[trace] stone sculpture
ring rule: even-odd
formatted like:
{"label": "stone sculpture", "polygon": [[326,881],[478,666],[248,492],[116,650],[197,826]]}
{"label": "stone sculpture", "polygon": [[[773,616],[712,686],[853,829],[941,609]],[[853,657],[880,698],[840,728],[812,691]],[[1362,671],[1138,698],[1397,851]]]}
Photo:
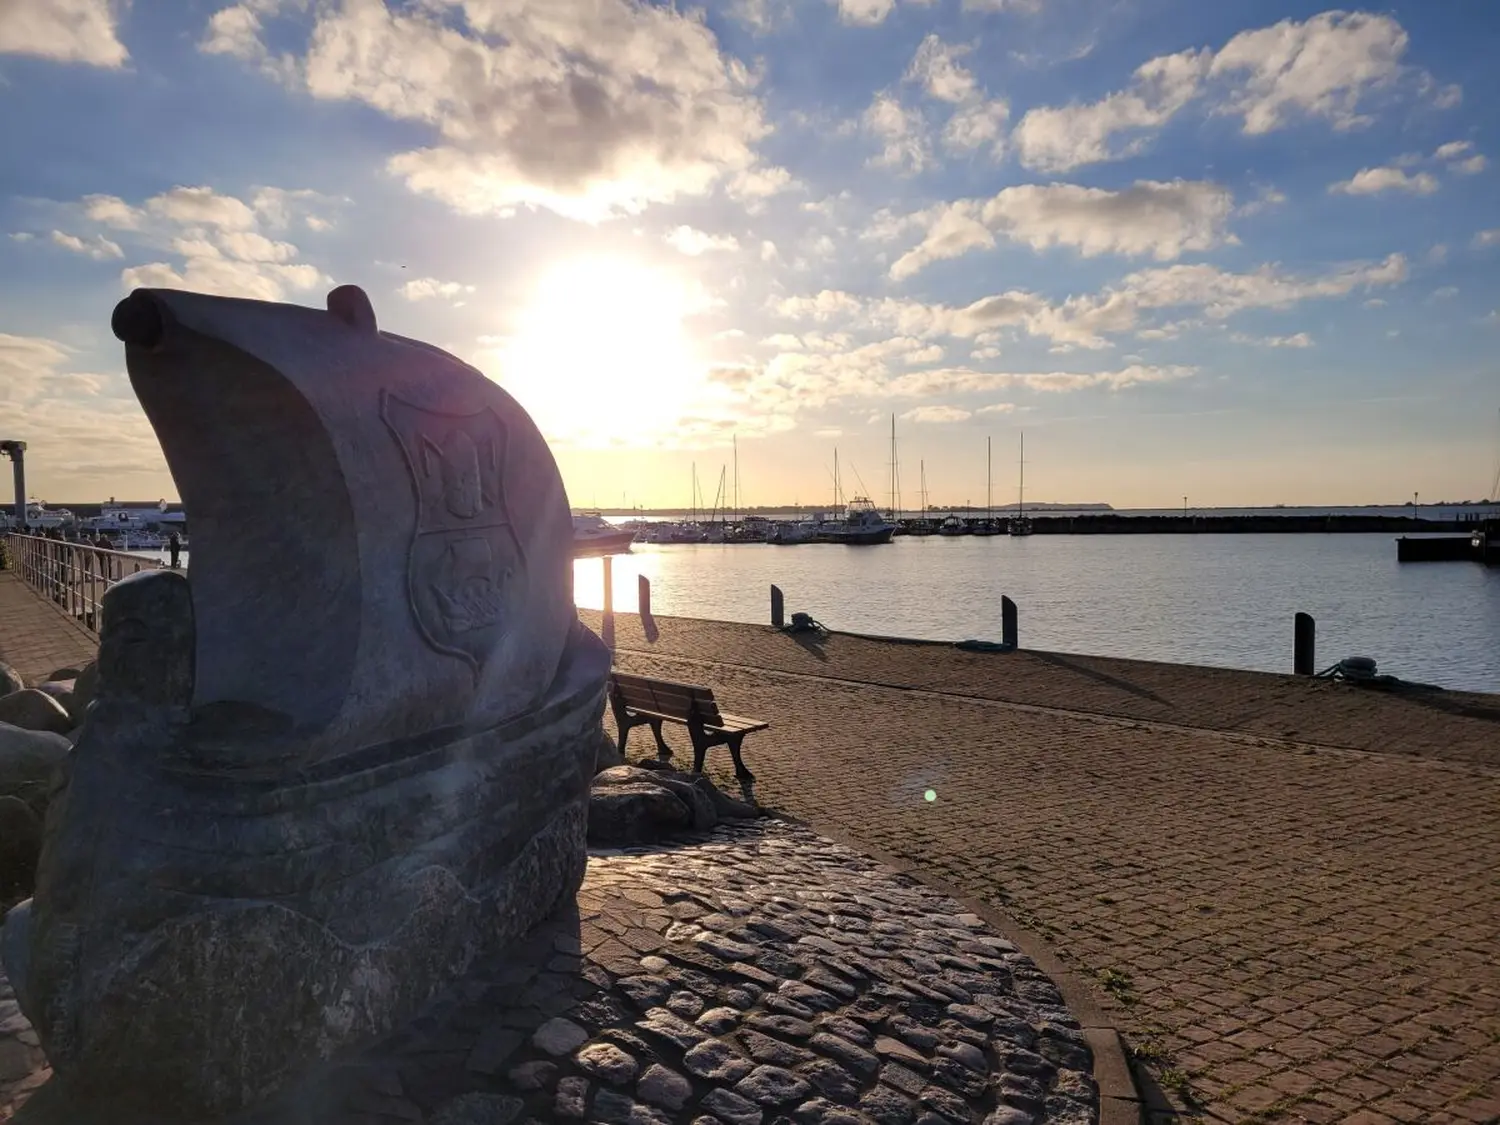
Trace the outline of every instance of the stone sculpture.
{"label": "stone sculpture", "polygon": [[585,865],[585,821],[610,655],[573,609],[570,508],[551,452],[523,409],[492,381],[437,348],[379,331],[365,293],[346,285],[321,310],[163,290],[137,290],[114,310],[133,386],[158,436],[194,527],[190,572],[148,571],[118,584],[105,596],[96,695],[48,816],[34,899],[12,912],[5,928],[5,964],[64,1090],[121,1108],[131,1101],[191,1118],[229,1113],[266,1097],[341,1048],[396,1026],[482,954],[524,931],[577,891]]}

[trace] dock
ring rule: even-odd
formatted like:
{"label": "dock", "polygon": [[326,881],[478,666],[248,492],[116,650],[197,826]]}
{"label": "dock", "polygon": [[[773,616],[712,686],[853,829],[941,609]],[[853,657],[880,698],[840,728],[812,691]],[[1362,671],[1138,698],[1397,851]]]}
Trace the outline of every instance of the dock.
{"label": "dock", "polygon": [[618,668],[712,687],[727,708],[773,720],[773,727],[744,745],[762,801],[981,901],[1045,943],[1109,1013],[1134,1057],[1147,1122],[1483,1122],[1500,1116],[1500,965],[1500,697],[1449,692],[1397,695],[1311,678],[1037,652],[970,654],[946,645],[776,632],[769,627],[658,617],[650,641],[634,614],[615,618]]}

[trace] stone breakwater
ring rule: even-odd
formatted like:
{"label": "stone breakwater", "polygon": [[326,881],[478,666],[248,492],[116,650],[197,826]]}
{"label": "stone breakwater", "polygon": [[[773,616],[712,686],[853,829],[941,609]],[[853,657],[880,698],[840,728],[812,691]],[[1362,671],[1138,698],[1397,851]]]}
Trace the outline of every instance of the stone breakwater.
{"label": "stone breakwater", "polygon": [[432,1125],[490,1125],[578,1121],[633,1125],[1092,1125],[1100,1112],[1091,1051],[1054,985],[1010,943],[953,900],[795,824],[763,820],[698,834],[671,848],[594,852],[575,911],[550,921],[498,957],[485,961],[419,1018],[358,1059],[320,1073],[313,1082],[238,1122],[251,1125],[304,1121],[345,1125],[425,1121]]}

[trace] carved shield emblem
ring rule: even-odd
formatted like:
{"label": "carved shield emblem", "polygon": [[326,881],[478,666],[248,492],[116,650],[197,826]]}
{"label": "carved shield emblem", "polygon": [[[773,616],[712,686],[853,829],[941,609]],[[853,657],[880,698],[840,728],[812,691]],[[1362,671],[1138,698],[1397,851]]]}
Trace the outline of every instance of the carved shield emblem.
{"label": "carved shield emblem", "polygon": [[381,414],[400,446],[413,479],[418,513],[409,554],[408,577],[409,601],[422,636],[435,649],[464,659],[477,671],[507,628],[524,558],[505,503],[502,485],[507,435],[502,418],[491,408],[465,415],[439,413],[415,405],[387,392],[382,395]]}

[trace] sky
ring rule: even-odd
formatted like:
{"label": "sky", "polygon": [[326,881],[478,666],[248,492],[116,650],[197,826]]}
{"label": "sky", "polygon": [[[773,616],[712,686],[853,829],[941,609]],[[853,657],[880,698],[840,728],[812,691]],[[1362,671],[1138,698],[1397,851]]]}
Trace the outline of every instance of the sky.
{"label": "sky", "polygon": [[1500,451],[1500,0],[1462,0],[1345,10],[1285,0],[734,0],[698,6],[613,0],[8,0],[0,5],[0,438],[27,440],[28,491],[49,503],[176,497],[176,486],[130,388],[109,313],[135,287],[169,287],[318,306],[336,283],[363,286],[384,329],[442,346],[510,390],[548,435],[575,505],[675,506],[730,490],[737,456],[741,505],[831,500],[836,450],[845,491],[888,502],[893,417],[902,503],[953,504],[1014,503],[1024,429],[1027,500],[1147,507],[1387,503],[1485,498]]}

